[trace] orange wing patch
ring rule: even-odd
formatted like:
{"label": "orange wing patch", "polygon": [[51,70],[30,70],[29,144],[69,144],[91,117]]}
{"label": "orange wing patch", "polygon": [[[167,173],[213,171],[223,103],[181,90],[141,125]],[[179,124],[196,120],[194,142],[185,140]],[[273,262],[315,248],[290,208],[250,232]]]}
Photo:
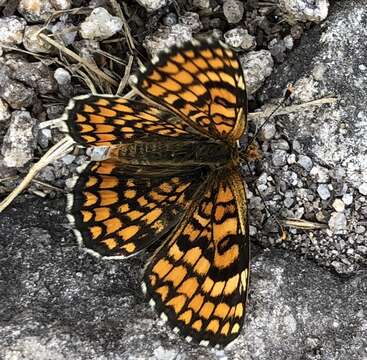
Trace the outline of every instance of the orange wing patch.
{"label": "orange wing patch", "polygon": [[140,102],[106,95],[88,95],[79,97],[73,99],[68,106],[64,115],[68,133],[75,141],[85,146],[107,146],[124,143],[129,143],[137,141],[155,141],[167,138],[185,140],[193,138],[193,130],[188,127],[184,122],[175,120],[172,115],[157,108]]}
{"label": "orange wing patch", "polygon": [[154,255],[145,272],[143,287],[159,312],[183,335],[189,340],[193,339],[204,344],[225,345],[237,337],[243,323],[249,275],[249,245],[245,193],[241,179],[235,171],[228,175],[213,176],[208,184],[206,193],[192,206],[181,223],[165,244]]}
{"label": "orange wing patch", "polygon": [[199,131],[214,138],[226,139],[231,142],[240,138],[246,126],[246,108],[247,102],[244,77],[240,63],[235,53],[224,45],[216,41],[186,43],[181,47],[175,47],[171,49],[169,54],[163,54],[141,74],[134,84],[140,93],[182,117],[186,122]]}
{"label": "orange wing patch", "polygon": [[194,177],[187,175],[152,177],[146,177],[135,174],[129,174],[112,161],[103,161],[101,162],[91,162],[81,173],[77,180],[72,193],[69,197],[69,213],[77,235],[82,245],[96,254],[107,257],[116,256],[129,256],[145,248],[156,241],[175,226],[180,220],[198,188],[201,181],[200,176]]}

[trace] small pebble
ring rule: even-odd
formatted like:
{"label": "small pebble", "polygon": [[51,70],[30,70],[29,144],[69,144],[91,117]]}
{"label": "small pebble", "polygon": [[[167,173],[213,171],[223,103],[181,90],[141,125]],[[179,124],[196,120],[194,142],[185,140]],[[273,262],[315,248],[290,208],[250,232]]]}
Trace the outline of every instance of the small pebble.
{"label": "small pebble", "polygon": [[244,55],[239,58],[243,69],[246,80],[247,86],[247,93],[252,94],[258,90],[263,84],[266,78],[271,74],[273,70],[274,64],[271,54],[268,50],[261,50],[257,51],[251,51]]}
{"label": "small pebble", "polygon": [[193,33],[196,33],[200,31],[203,27],[202,22],[201,24],[200,18],[198,14],[193,12],[187,12],[182,16],[180,17],[179,22],[182,24],[187,26],[191,29]]}
{"label": "small pebble", "polygon": [[32,118],[28,111],[14,111],[12,114],[10,124],[3,141],[1,152],[4,157],[2,162],[8,167],[21,168],[29,161],[33,159],[33,151],[36,145],[37,132],[36,125],[36,119]]}
{"label": "small pebble", "polygon": [[210,0],[193,0],[193,2],[192,2],[194,7],[196,8],[203,9],[209,9],[210,7]]}
{"label": "small pebble", "polygon": [[310,172],[310,173],[313,178],[315,178],[318,183],[327,183],[329,180],[329,173],[327,169],[317,165],[313,167],[312,168]]}
{"label": "small pebble", "polygon": [[297,163],[296,162],[296,156],[293,152],[292,154],[288,155],[287,162],[289,165]]}
{"label": "small pebble", "polygon": [[85,39],[98,40],[102,40],[107,39],[111,37],[117,33],[122,30],[123,25],[122,21],[119,17],[113,16],[105,9],[101,7],[94,9],[91,13],[80,26],[80,35]]}
{"label": "small pebble", "polygon": [[272,155],[272,162],[274,166],[279,167],[283,166],[287,164],[287,155],[286,151],[282,150],[275,150],[273,154]]}
{"label": "small pebble", "polygon": [[353,202],[353,195],[349,193],[345,194],[344,194],[342,198],[343,201],[346,206],[347,204],[347,206],[352,204]]}
{"label": "small pebble", "polygon": [[177,15],[174,13],[169,13],[163,18],[162,23],[167,26],[172,26],[178,23]]}
{"label": "small pebble", "polygon": [[269,140],[273,138],[275,136],[276,132],[276,128],[274,124],[270,122],[267,122],[262,128],[260,132],[263,139],[265,140]]}
{"label": "small pebble", "polygon": [[51,26],[51,30],[54,35],[56,39],[61,39],[66,46],[73,44],[77,35],[77,31],[75,30],[75,26],[72,24],[62,22],[64,21],[60,21]]}
{"label": "small pebble", "polygon": [[361,234],[365,233],[366,229],[364,226],[360,225],[358,225],[355,230],[355,231],[357,234]]}
{"label": "small pebble", "polygon": [[147,11],[151,12],[159,9],[169,4],[170,1],[166,0],[137,0],[137,1],[141,6],[145,7]]}
{"label": "small pebble", "polygon": [[335,234],[345,234],[347,229],[347,221],[346,217],[344,213],[338,212],[333,212],[328,222],[329,227],[331,231]]}
{"label": "small pebble", "polygon": [[330,198],[331,195],[327,184],[320,184],[319,186],[318,184],[317,192],[322,200],[326,200]]}
{"label": "small pebble", "polygon": [[358,192],[359,190],[360,194],[365,195],[367,195],[367,183],[365,183],[367,182],[363,183],[358,187]]}
{"label": "small pebble", "polygon": [[6,120],[9,120],[11,116],[11,112],[9,111],[9,107],[7,103],[2,99],[0,99],[0,123],[4,123],[8,121]]}
{"label": "small pebble", "polygon": [[294,45],[294,41],[292,36],[291,35],[287,35],[283,40],[284,40],[285,47],[289,50],[291,50],[292,49]]}
{"label": "small pebble", "polygon": [[286,47],[284,42],[285,41],[281,39],[279,40],[275,38],[269,42],[268,48],[272,55],[279,63],[284,61],[285,60],[286,52]]}
{"label": "small pebble", "polygon": [[28,22],[32,23],[43,22],[47,20],[55,11],[66,10],[71,7],[71,0],[20,0],[18,6],[18,10],[25,18]]}
{"label": "small pebble", "polygon": [[25,20],[15,16],[6,17],[0,18],[0,45],[17,45],[22,43],[24,31],[26,24]]}
{"label": "small pebble", "polygon": [[240,22],[243,16],[244,12],[244,6],[242,1],[236,0],[225,0],[223,4],[223,12],[228,22],[228,23],[233,24]]}
{"label": "small pebble", "polygon": [[29,51],[36,53],[47,53],[51,52],[52,46],[52,45],[42,40],[38,35],[43,26],[39,25],[32,25],[30,26],[26,26],[24,34],[23,44],[25,48]]}
{"label": "small pebble", "polygon": [[306,22],[312,22],[319,23],[327,17],[329,4],[328,0],[319,0],[315,1],[305,0],[279,0],[278,5],[281,10],[287,14],[286,19],[291,25],[299,21]]}
{"label": "small pebble", "polygon": [[283,150],[288,151],[290,149],[289,145],[287,141],[283,139],[277,139],[279,140],[275,140],[271,141],[271,146],[272,150]]}
{"label": "small pebble", "polygon": [[332,205],[334,209],[338,212],[343,212],[345,210],[345,206],[344,202],[340,199],[335,199]]}
{"label": "small pebble", "polygon": [[300,155],[298,160],[298,164],[307,171],[309,172],[312,169],[313,163],[310,157],[304,155]]}
{"label": "small pebble", "polygon": [[69,72],[63,68],[57,68],[54,73],[54,77],[57,83],[62,86],[69,84],[71,81],[71,76]]}
{"label": "small pebble", "polygon": [[224,39],[227,44],[233,47],[237,48],[241,48],[245,50],[251,50],[256,47],[256,39],[254,36],[250,35],[246,29],[240,28],[235,28],[228,31],[224,34]]}

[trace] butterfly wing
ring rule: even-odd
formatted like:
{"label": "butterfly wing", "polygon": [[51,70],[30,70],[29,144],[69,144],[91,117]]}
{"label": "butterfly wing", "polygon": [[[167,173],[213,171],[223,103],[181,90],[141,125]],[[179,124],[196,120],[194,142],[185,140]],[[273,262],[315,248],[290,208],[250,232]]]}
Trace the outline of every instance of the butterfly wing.
{"label": "butterfly wing", "polygon": [[185,120],[185,122],[205,135],[219,139],[224,139],[228,142],[233,142],[240,138],[246,126],[246,108],[247,102],[244,77],[241,65],[234,51],[218,41],[212,40],[198,42],[195,40],[188,42],[179,47],[172,47],[169,51],[161,53],[158,58],[153,58],[152,63],[137,77],[133,77],[131,82],[137,91],[154,102],[165,107]]}
{"label": "butterfly wing", "polygon": [[249,245],[245,190],[240,175],[234,170],[227,174],[214,174],[208,179],[205,192],[192,205],[181,222],[163,246],[155,253],[145,271],[143,289],[151,299],[151,303],[161,315],[176,330],[188,339],[205,344],[224,346],[238,336],[243,323],[249,276]]}
{"label": "butterfly wing", "polygon": [[72,99],[67,107],[63,117],[65,126],[65,131],[78,143],[84,146],[107,146],[124,143],[129,143],[137,141],[161,141],[165,139],[174,139],[185,140],[192,139],[195,131],[182,121],[178,121],[169,113],[161,110],[156,107],[140,102],[113,96],[103,95],[84,95]]}
{"label": "butterfly wing", "polygon": [[107,257],[125,257],[135,254],[155,242],[168,232],[179,222],[206,175],[203,171],[196,171],[194,175],[189,173],[174,175],[145,176],[123,169],[113,161],[106,160],[99,162],[91,162],[82,170],[76,181],[72,192],[68,197],[68,216],[73,226],[80,245],[95,255]]}

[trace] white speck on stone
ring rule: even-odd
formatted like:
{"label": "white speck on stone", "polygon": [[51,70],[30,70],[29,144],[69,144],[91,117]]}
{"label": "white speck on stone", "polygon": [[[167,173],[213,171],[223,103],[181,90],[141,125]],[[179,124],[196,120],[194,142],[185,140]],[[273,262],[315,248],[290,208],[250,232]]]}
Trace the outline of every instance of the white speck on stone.
{"label": "white speck on stone", "polygon": [[343,201],[346,206],[347,204],[347,206],[352,204],[353,202],[353,195],[349,193],[345,194],[344,194],[342,198]]}
{"label": "white speck on stone", "polygon": [[110,38],[121,30],[123,26],[122,20],[119,17],[113,16],[105,9],[100,7],[93,10],[92,12],[85,20],[81,25],[79,31],[81,36],[85,39],[98,40],[102,40]]}
{"label": "white speck on stone", "polygon": [[223,12],[228,22],[228,23],[233,24],[240,22],[243,16],[244,12],[244,6],[242,2],[238,0],[225,0],[223,4]]}
{"label": "white speck on stone", "polygon": [[138,3],[142,6],[149,12],[151,12],[159,9],[163,7],[168,5],[170,1],[166,0],[137,0]]}
{"label": "white speck on stone", "polygon": [[290,50],[292,49],[294,45],[294,41],[292,36],[291,35],[287,35],[283,40],[284,40],[284,44],[287,49]]}
{"label": "white speck on stone", "polygon": [[364,183],[363,183],[358,187],[358,191],[363,195],[367,195],[367,182],[366,182]]}
{"label": "white speck on stone", "polygon": [[257,228],[254,226],[250,225],[249,228],[249,235],[251,236],[255,236],[257,233]]}
{"label": "white speck on stone", "polygon": [[261,50],[257,51],[252,51],[244,55],[239,58],[243,69],[247,85],[247,90],[249,94],[252,94],[258,90],[263,84],[266,78],[272,73],[274,64],[270,51],[266,50]]}
{"label": "white speck on stone", "polygon": [[289,165],[296,163],[296,156],[293,152],[292,154],[288,155],[287,162]]}
{"label": "white speck on stone", "polygon": [[6,17],[0,18],[0,45],[17,45],[22,43],[24,31],[26,24],[25,20],[12,15],[11,17]]}
{"label": "white speck on stone", "polygon": [[312,169],[313,163],[310,157],[304,155],[300,155],[298,160],[298,164],[307,171],[309,172]]}
{"label": "white speck on stone", "polygon": [[54,77],[56,81],[59,85],[64,85],[62,86],[69,84],[71,81],[71,76],[69,72],[63,68],[57,68],[54,73]]}
{"label": "white speck on stone", "polygon": [[306,0],[279,0],[279,7],[282,11],[286,13],[286,18],[288,22],[292,24],[298,21],[309,21],[313,22],[318,23],[322,21],[327,17],[329,4],[328,0],[312,0],[314,1]]}
{"label": "white speck on stone", "polygon": [[293,315],[292,314],[288,314],[290,315],[285,316],[283,320],[285,326],[288,331],[288,333],[294,333],[297,329],[297,323]]}
{"label": "white speck on stone", "polygon": [[37,138],[36,129],[36,120],[32,117],[28,111],[13,111],[11,118],[10,125],[4,138],[2,148],[3,162],[8,167],[14,167],[18,168],[23,166],[33,158],[33,151],[36,145]]}
{"label": "white speck on stone", "polygon": [[29,51],[36,53],[48,53],[52,50],[52,45],[42,40],[38,35],[43,27],[44,26],[38,25],[33,25],[29,26],[26,26],[24,33],[23,46]]}
{"label": "white speck on stone", "polygon": [[345,206],[344,202],[340,199],[335,199],[332,205],[334,209],[338,212],[343,212],[345,210]]}
{"label": "white speck on stone", "polygon": [[328,222],[329,227],[331,231],[335,234],[345,234],[347,229],[347,222],[346,217],[344,213],[338,212],[333,212]]}
{"label": "white speck on stone", "polygon": [[328,187],[327,184],[321,184],[317,187],[317,191],[319,195],[322,200],[326,200],[329,199],[331,195]]}

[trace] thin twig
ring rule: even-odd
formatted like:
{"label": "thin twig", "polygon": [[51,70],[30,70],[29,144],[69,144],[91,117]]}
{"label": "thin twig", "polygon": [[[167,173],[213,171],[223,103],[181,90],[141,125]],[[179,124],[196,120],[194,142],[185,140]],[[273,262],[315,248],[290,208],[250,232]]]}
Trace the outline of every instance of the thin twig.
{"label": "thin twig", "polygon": [[123,91],[127,83],[130,76],[132,66],[134,58],[131,54],[130,56],[129,54],[128,63],[125,68],[125,72],[123,77],[120,82],[119,86],[116,92],[116,95],[120,95]]}
{"label": "thin twig", "polygon": [[86,61],[81,57],[74,52],[68,49],[54,40],[52,39],[48,36],[44,34],[40,33],[38,36],[43,40],[49,43],[73,59],[78,62],[87,69],[88,69],[98,75],[100,78],[117,87],[119,83],[106,74],[97,67],[97,66]]}
{"label": "thin twig", "polygon": [[74,144],[74,141],[69,137],[64,137],[64,138],[47,151],[38,162],[34,164],[26,176],[18,186],[0,203],[0,213],[25,189],[36,175],[41,170],[48,164],[67,154],[70,151]]}
{"label": "thin twig", "polygon": [[[290,113],[299,111],[303,109],[304,108],[315,106],[319,106],[325,104],[332,104],[336,103],[338,99],[336,98],[320,98],[322,99],[315,100],[308,102],[295,105],[288,106],[281,109],[276,112],[275,116],[281,115],[285,115]],[[271,113],[272,109],[267,110],[259,112],[256,112],[248,114],[248,119],[251,120],[256,120],[262,118],[267,117],[269,113]],[[279,105],[275,105],[275,107],[277,106]]]}

